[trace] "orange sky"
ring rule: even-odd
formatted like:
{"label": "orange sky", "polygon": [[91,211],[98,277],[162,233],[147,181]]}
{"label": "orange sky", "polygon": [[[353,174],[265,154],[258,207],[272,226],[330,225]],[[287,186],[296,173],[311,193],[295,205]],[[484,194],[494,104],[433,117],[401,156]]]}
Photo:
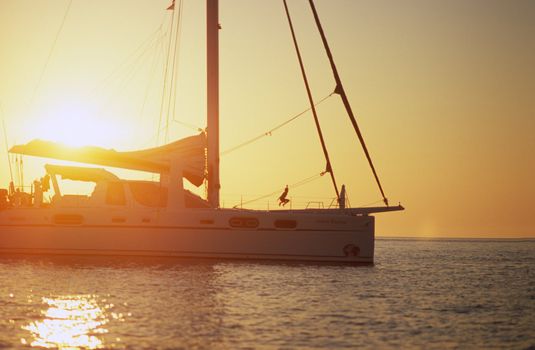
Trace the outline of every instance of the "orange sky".
{"label": "orange sky", "polygon": [[[316,0],[316,4],[347,92],[390,201],[407,206],[406,212],[377,215],[378,235],[493,237],[535,237],[535,39],[535,4],[531,1],[390,1]],[[91,144],[125,150],[154,146],[162,94],[163,52],[167,40],[152,40],[168,30],[170,12],[164,10],[171,1],[139,0],[73,0],[61,32],[45,69],[45,65],[69,0],[0,0],[0,101],[10,144],[41,138],[76,144]],[[281,1],[221,0],[221,147],[222,151],[265,131],[307,108],[307,100]],[[274,134],[221,158],[222,200],[226,207],[269,193],[323,171],[324,161],[310,113]],[[205,126],[205,100],[204,1],[184,0],[177,80],[176,120],[199,126]],[[381,197],[338,97],[331,97],[318,108],[338,182],[346,184],[353,207],[378,202]],[[330,93],[335,84],[306,0],[289,0],[297,33],[316,101]],[[334,193],[326,176],[307,185],[289,190],[294,206],[302,206],[311,200],[329,203]],[[30,180],[38,176],[43,161],[27,158],[25,177]],[[174,140],[196,132],[173,121],[168,132]],[[7,186],[9,174],[4,146],[0,152],[0,182]],[[251,204],[252,208],[268,208],[267,199]]]}

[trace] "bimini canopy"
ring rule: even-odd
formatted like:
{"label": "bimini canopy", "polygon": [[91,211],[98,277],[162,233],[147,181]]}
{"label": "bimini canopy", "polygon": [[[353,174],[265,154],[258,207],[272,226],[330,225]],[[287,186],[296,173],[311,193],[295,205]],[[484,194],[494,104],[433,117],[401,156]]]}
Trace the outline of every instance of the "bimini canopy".
{"label": "bimini canopy", "polygon": [[171,164],[179,164],[183,170],[183,176],[196,186],[200,186],[205,178],[205,160],[206,138],[205,133],[185,138],[163,146],[138,151],[120,152],[115,150],[89,146],[83,147],[70,147],[57,143],[39,140],[34,140],[24,145],[17,145],[8,150],[12,153],[62,160],[105,166],[164,174],[169,173]]}
{"label": "bimini canopy", "polygon": [[116,181],[120,179],[117,176],[105,170],[106,169],[96,168],[79,167],[71,166],[63,166],[46,164],[45,167],[46,171],[51,175],[59,175],[62,179],[67,180],[90,182],[111,181]]}

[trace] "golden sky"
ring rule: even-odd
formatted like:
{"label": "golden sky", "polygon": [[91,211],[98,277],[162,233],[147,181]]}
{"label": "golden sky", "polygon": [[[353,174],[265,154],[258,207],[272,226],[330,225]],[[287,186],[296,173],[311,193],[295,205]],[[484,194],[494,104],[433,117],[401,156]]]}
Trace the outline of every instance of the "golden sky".
{"label": "golden sky", "polygon": [[[393,204],[400,202],[408,209],[404,212],[377,215],[378,235],[486,237],[535,237],[535,2],[510,0],[396,1],[316,0],[316,5],[348,95],[388,197]],[[62,30],[55,40],[70,0],[0,0],[0,102],[10,145],[40,138],[76,145],[90,144],[124,150],[155,146],[163,82],[164,59],[171,12],[166,10],[169,0],[72,0]],[[221,146],[222,151],[264,132],[307,108],[308,103],[281,1],[241,0],[220,0]],[[227,207],[283,188],[322,171],[325,165],[310,113],[271,135],[221,158],[222,202]],[[205,127],[205,39],[204,0],[183,0],[177,86],[175,119],[196,126]],[[362,206],[382,199],[339,98],[334,95],[317,108],[338,182],[346,184],[352,206]],[[306,0],[288,0],[315,99],[320,100],[331,92],[335,84]],[[289,191],[294,207],[322,200],[327,206],[334,195],[328,176]],[[168,128],[171,140],[194,134],[195,130],[173,121]],[[42,175],[40,168],[44,161],[26,158],[26,182]],[[6,153],[2,144],[0,181],[6,188],[9,178]],[[273,207],[278,195],[250,204],[254,208]]]}

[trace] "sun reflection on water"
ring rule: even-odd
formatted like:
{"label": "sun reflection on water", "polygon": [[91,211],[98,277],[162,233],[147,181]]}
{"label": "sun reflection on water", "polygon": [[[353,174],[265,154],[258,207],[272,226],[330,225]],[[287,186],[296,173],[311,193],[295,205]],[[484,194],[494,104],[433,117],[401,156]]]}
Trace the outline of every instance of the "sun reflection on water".
{"label": "sun reflection on water", "polygon": [[[69,349],[68,348],[98,349],[103,347],[102,341],[97,335],[109,332],[103,326],[108,322],[103,309],[99,307],[94,297],[90,295],[78,295],[76,296],[65,296],[54,298],[43,298],[42,301],[48,308],[42,311],[43,319],[37,320],[22,328],[32,333],[32,339],[29,344],[35,347]],[[29,343],[26,339],[20,339],[23,344]]]}

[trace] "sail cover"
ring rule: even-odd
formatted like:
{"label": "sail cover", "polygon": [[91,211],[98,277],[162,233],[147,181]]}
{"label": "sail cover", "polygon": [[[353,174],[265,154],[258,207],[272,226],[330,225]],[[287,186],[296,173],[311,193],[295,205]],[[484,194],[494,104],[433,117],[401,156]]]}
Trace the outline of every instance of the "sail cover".
{"label": "sail cover", "polygon": [[70,147],[57,143],[40,140],[34,140],[24,145],[15,145],[8,152],[19,154],[98,165],[164,174],[169,173],[171,164],[179,164],[183,169],[183,176],[196,186],[200,186],[205,178],[205,163],[206,137],[204,133],[189,137],[158,147],[136,151],[120,152],[116,150],[90,146],[82,147]]}

